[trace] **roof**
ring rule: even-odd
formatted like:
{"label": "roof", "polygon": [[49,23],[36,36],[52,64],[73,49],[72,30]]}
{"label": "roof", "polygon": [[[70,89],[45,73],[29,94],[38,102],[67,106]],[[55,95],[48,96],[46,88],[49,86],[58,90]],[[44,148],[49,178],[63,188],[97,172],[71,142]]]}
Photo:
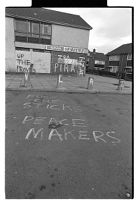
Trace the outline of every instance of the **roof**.
{"label": "roof", "polygon": [[93,54],[94,56],[94,58],[95,60],[104,61],[106,60],[106,55],[103,53],[94,52],[96,53],[92,52],[90,52],[90,56],[91,58]]}
{"label": "roof", "polygon": [[57,11],[47,9],[43,8],[27,7],[15,7],[17,8],[11,7],[7,7],[6,10],[6,16],[9,17],[15,17],[32,20],[36,20],[48,23],[57,24],[66,26],[70,26],[79,28],[84,29],[91,30],[92,28],[89,24],[78,15],[71,14]]}
{"label": "roof", "polygon": [[132,43],[127,43],[129,44],[124,44],[119,47],[108,53],[107,54],[108,56],[113,55],[127,54],[131,54],[132,52]]}

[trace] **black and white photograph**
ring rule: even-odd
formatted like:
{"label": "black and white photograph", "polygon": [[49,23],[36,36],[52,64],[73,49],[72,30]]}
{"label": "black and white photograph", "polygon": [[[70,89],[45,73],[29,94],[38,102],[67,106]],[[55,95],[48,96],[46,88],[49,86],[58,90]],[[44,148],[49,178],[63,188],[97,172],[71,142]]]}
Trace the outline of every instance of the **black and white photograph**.
{"label": "black and white photograph", "polygon": [[106,7],[102,8],[80,7],[75,7],[71,8],[65,7],[5,7],[5,126],[5,199],[133,199],[133,106],[132,104],[133,94],[133,7]]}

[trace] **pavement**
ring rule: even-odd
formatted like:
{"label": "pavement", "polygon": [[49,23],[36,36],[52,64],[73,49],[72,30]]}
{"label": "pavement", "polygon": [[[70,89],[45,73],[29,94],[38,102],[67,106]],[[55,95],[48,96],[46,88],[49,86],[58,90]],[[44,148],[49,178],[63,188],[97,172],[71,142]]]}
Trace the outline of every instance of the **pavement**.
{"label": "pavement", "polygon": [[[62,78],[63,83],[58,87],[57,86],[57,75],[39,74],[32,74],[30,78],[31,85],[24,87],[23,84],[24,78],[24,74],[6,74],[6,90],[17,90],[22,91],[26,90],[39,91],[63,92],[84,93],[98,93],[127,94],[132,94],[132,82],[130,81],[124,81],[124,85],[122,90],[117,90],[119,80],[115,78],[98,76],[98,75],[87,74],[84,76],[79,76],[63,75]],[[88,79],[90,77],[94,78],[93,88],[91,88],[87,89]]]}

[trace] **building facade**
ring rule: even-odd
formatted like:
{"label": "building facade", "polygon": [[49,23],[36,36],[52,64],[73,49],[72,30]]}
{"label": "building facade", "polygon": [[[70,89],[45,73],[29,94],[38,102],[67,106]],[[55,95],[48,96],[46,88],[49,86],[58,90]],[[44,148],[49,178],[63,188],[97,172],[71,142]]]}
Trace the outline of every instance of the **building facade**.
{"label": "building facade", "polygon": [[128,43],[130,44],[125,44],[115,49],[107,54],[108,61],[107,63],[106,70],[111,72],[116,73],[122,74],[125,76],[123,77],[128,76],[132,76],[133,69],[132,64],[133,63],[132,60],[132,43]]}
{"label": "building facade", "polygon": [[75,15],[46,9],[42,8],[6,8],[6,72],[24,72],[28,67],[32,66],[32,71],[38,73],[76,73],[79,67],[83,66],[84,68],[86,61],[88,51],[89,33],[92,27],[83,20],[79,15]]}
{"label": "building facade", "polygon": [[103,54],[105,53],[101,53],[97,52],[96,51],[94,48],[93,52],[88,51],[90,52],[88,52],[87,63],[87,70],[89,73],[89,70],[104,70],[105,68],[106,61],[107,57]]}

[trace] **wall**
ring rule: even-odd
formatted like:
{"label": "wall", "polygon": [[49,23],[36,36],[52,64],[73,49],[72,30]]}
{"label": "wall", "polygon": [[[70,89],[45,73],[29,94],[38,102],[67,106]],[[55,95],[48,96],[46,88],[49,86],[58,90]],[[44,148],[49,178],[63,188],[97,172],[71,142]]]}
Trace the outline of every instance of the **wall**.
{"label": "wall", "polygon": [[56,51],[52,52],[51,67],[51,73],[73,74],[77,74],[77,69],[78,71],[80,67],[83,69],[85,65],[86,59],[86,54],[82,54],[69,52],[68,53],[64,52],[54,52]]}
{"label": "wall", "polygon": [[32,63],[33,65],[32,72],[41,73],[50,73],[50,68],[51,54],[48,52],[36,52],[31,49],[27,51],[25,50],[16,50],[16,71],[19,72],[23,72],[27,71],[31,64]]}
{"label": "wall", "polygon": [[5,37],[6,41],[6,45],[5,43],[6,51],[5,53],[6,57],[6,61],[5,63],[6,71],[16,71],[15,62],[16,64],[15,58],[15,54],[14,39],[14,20],[12,18],[6,17],[6,31],[5,29],[6,39]]}
{"label": "wall", "polygon": [[88,48],[89,36],[89,30],[84,30],[76,28],[62,26],[56,25],[52,25],[52,45],[60,45],[76,47],[84,48]]}

